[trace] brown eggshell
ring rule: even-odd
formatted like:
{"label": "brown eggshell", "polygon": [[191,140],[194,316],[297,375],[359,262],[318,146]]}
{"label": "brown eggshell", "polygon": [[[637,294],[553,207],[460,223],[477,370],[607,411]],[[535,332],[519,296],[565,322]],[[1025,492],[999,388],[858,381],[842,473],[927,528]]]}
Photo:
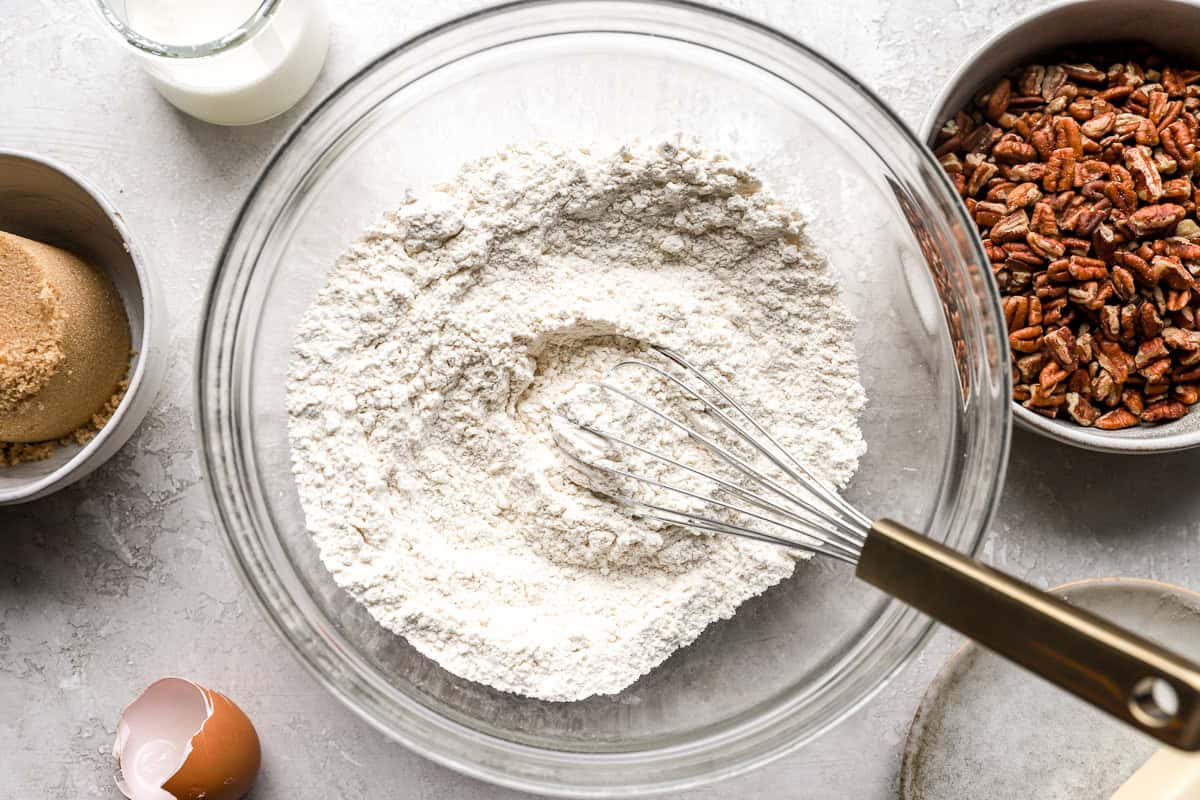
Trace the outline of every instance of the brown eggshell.
{"label": "brown eggshell", "polygon": [[214,710],[199,732],[192,737],[192,750],[178,771],[162,786],[179,800],[238,800],[248,793],[255,780],[261,761],[261,751],[259,739],[251,722],[238,706],[221,693],[204,688]]}

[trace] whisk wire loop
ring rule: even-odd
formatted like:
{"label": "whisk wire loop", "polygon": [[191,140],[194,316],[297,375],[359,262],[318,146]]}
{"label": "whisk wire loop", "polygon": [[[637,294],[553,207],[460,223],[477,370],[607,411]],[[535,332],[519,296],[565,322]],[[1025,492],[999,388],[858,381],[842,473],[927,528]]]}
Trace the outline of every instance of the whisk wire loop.
{"label": "whisk wire loop", "polygon": [[[858,551],[854,543],[826,542],[821,539],[827,531],[777,505],[749,493],[723,479],[673,460],[628,441],[609,432],[587,425],[578,425],[580,429],[609,441],[626,446],[713,482],[742,497],[748,502],[788,518],[792,522],[786,522],[733,504],[709,495],[705,495],[634,473],[605,465],[585,462],[573,454],[568,454],[571,458],[589,468],[679,494],[706,504],[732,511],[784,529],[802,537],[798,540],[773,535],[695,513],[672,509],[616,492],[609,493],[610,497],[628,505],[637,506],[657,513],[646,515],[672,524],[682,524],[715,532],[733,533],[779,545],[807,550],[816,554],[826,554],[853,563]],[[669,519],[656,515],[672,515]]]}
{"label": "whisk wire loop", "polygon": [[[640,498],[621,492],[608,484],[595,488],[647,517],[708,532],[730,534],[836,558],[852,564],[859,558],[872,521],[841,499],[835,491],[814,475],[723,389],[683,357],[667,348],[653,347],[655,352],[703,385],[696,386],[660,366],[639,360],[624,360],[613,369],[642,369],[669,383],[685,397],[700,403],[704,411],[739,442],[764,459],[777,470],[771,476],[726,445],[624,388],[604,380],[590,385],[618,397],[683,433],[718,462],[730,468],[738,477],[732,480],[647,447],[614,432],[556,415],[561,424],[603,440],[607,445],[636,452],[705,481],[716,489],[704,493],[578,455],[570,445],[560,448],[581,468],[629,480],[700,503],[706,508],[746,518],[746,524],[740,519],[725,519],[697,510],[669,508],[657,497]],[[704,393],[704,386],[720,400],[716,401]],[[786,486],[780,480],[795,483],[795,487]],[[735,411],[745,422],[732,418]]]}
{"label": "whisk wire loop", "polygon": [[634,367],[646,369],[666,379],[703,404],[705,408],[788,477],[804,486],[806,490],[852,520],[848,525],[841,517],[819,511],[810,505],[799,503],[820,516],[829,524],[860,538],[872,522],[843,500],[821,480],[815,476],[774,439],[769,432],[724,391],[690,363],[668,350],[654,348],[700,379],[743,417],[791,463],[784,461],[732,419],[718,406],[695,389],[663,369],[639,360],[629,360],[618,364],[615,368]]}
{"label": "whisk wire loop", "polygon": [[[845,521],[792,492],[724,447],[687,424],[668,415],[652,404],[608,382],[599,382],[597,387],[616,394],[682,431],[712,454],[750,480],[786,501],[811,514],[833,530],[817,527],[820,540],[832,536],[855,546],[861,546],[861,534]],[[700,400],[706,407],[710,407],[711,403],[669,375],[665,375],[690,395]],[[654,453],[648,453],[660,460],[678,466],[682,466],[677,460]],[[624,364],[644,366],[658,374],[664,374],[652,366],[644,363],[631,361]],[[790,511],[788,515],[799,520],[804,518]],[[610,437],[605,437],[619,444],[629,444]],[[682,492],[678,487],[663,486]]]}
{"label": "whisk wire loop", "polygon": [[[646,455],[709,481],[759,507],[791,519],[800,524],[811,525],[811,521],[784,507],[748,492],[743,488],[718,476],[680,462],[629,441],[609,431],[602,430],[589,425],[578,425],[582,430]],[[641,482],[671,490],[676,488],[654,480],[598,464],[597,468]]]}
{"label": "whisk wire loop", "polygon": [[[778,452],[783,454],[799,474],[794,472],[756,439],[737,426],[738,434],[762,453],[793,479],[805,484],[806,488],[856,522],[864,531],[870,528],[872,520],[846,501],[824,481],[816,476],[775,439],[770,432],[742,407],[738,402],[700,370],[675,351],[655,345],[652,349],[696,377],[745,419],[758,433],[775,447]],[[724,419],[729,419],[723,412],[697,393],[693,393],[698,399]]]}

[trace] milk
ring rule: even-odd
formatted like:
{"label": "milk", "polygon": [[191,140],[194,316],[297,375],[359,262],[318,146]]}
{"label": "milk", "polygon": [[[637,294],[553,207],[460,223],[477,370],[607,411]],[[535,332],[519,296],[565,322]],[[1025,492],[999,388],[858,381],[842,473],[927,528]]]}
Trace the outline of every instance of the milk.
{"label": "milk", "polygon": [[[264,121],[289,109],[309,90],[323,66],[329,43],[329,21],[319,0],[281,0],[264,27],[247,40],[219,53],[187,58],[169,58],[141,52],[144,66],[161,95],[185,112],[206,121],[224,125],[244,125]],[[126,0],[124,18],[127,25],[145,38],[164,45],[182,47],[205,44],[225,36],[247,22],[262,4],[261,0]]]}
{"label": "milk", "polygon": [[232,31],[250,19],[261,4],[261,0],[125,0],[125,21],[135,31],[159,43],[171,45],[195,45],[212,41]]}

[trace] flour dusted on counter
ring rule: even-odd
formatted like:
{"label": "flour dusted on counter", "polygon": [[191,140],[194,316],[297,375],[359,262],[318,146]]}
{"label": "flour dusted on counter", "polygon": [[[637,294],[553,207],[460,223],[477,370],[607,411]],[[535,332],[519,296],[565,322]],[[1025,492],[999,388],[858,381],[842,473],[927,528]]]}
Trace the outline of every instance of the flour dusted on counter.
{"label": "flour dusted on counter", "polygon": [[831,483],[845,485],[865,448],[856,420],[865,403],[852,344],[854,321],[838,300],[836,282],[805,236],[803,217],[765,193],[751,170],[682,139],[603,152],[542,145],[516,147],[464,166],[455,180],[392,211],[342,257],[298,329],[289,382],[290,432],[294,471],[309,529],[332,576],[384,625],[456,675],[527,696],[562,701],[621,691],[707,627],[793,572],[794,556],[774,546],[691,532],[642,520],[578,485],[552,437],[551,417],[568,393],[653,343],[677,349],[701,368],[725,376],[786,445]]}

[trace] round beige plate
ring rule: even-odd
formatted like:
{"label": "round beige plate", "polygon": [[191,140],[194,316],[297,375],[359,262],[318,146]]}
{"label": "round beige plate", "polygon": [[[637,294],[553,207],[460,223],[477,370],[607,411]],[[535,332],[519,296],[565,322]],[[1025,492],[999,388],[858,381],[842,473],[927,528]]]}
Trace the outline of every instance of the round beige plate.
{"label": "round beige plate", "polygon": [[[900,797],[904,800],[1032,800],[1106,800],[1158,748],[1155,742],[975,644],[968,644],[947,663],[928,689],[909,732],[900,774]],[[1051,591],[1071,602],[1115,621],[1190,658],[1200,661],[1200,594],[1153,581],[1129,579],[1100,579],[1071,583]]]}

